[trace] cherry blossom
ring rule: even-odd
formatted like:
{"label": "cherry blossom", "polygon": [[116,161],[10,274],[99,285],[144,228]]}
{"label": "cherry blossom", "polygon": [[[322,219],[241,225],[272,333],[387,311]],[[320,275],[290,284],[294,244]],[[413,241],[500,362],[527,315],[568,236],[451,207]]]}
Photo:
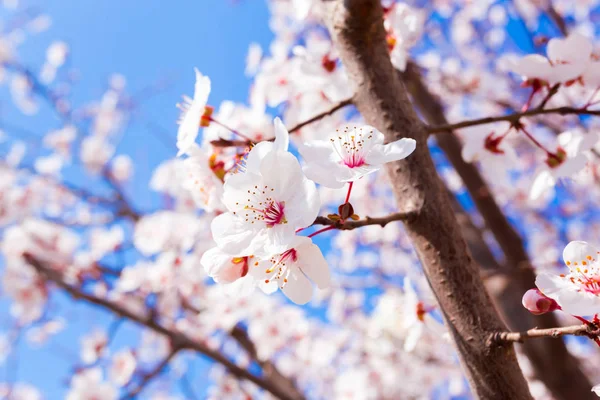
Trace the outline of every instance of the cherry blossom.
{"label": "cherry blossom", "polygon": [[391,10],[386,14],[385,25],[388,32],[388,45],[391,50],[391,60],[394,66],[401,71],[405,71],[409,56],[408,52],[418,41],[421,37],[425,23],[426,15],[420,10],[412,7],[404,3],[395,3]]}
{"label": "cherry blossom", "polygon": [[179,156],[187,152],[197,138],[201,118],[205,108],[211,88],[211,83],[209,78],[203,75],[195,68],[196,80],[193,100],[184,95],[184,102],[178,105],[182,112],[179,122],[180,124],[177,136],[177,147],[179,150],[177,155]]}
{"label": "cherry blossom", "polygon": [[288,249],[296,229],[309,226],[317,216],[320,206],[319,196],[314,183],[305,177],[297,160],[291,153],[283,150],[288,148],[287,131],[280,130],[275,143],[264,142],[254,147],[247,156],[245,170],[231,175],[225,179],[223,200],[229,212],[216,216],[211,225],[213,237],[219,247],[235,256],[264,255],[278,254]]}
{"label": "cherry blossom", "polygon": [[129,350],[123,350],[113,355],[112,362],[109,374],[111,381],[118,386],[123,386],[127,384],[130,380],[136,368],[136,359],[133,353]]}
{"label": "cherry blossom", "polygon": [[544,295],[556,301],[563,311],[576,315],[592,315],[600,312],[600,267],[598,263],[598,251],[594,246],[582,241],[569,242],[563,252],[563,259],[569,270],[569,274],[562,274],[558,276],[547,273],[539,274],[536,280],[536,285]]}
{"label": "cherry blossom", "polygon": [[384,140],[383,134],[375,128],[366,125],[361,127],[347,126],[330,138],[328,143],[324,141],[312,141],[299,146],[300,153],[307,163],[303,170],[307,177],[322,185],[332,188],[341,188],[347,182],[352,182],[364,176],[380,169],[383,164],[394,161],[403,159],[410,155],[416,148],[416,142],[412,139],[404,138],[388,144],[383,144]]}
{"label": "cherry blossom", "polygon": [[578,79],[588,68],[593,47],[589,39],[579,34],[573,33],[564,39],[558,38],[551,39],[548,43],[547,48],[547,58],[540,55],[529,55],[519,60],[513,67],[513,71],[522,76],[527,80],[536,80],[553,85],[557,83],[566,83]]}
{"label": "cherry blossom", "polygon": [[96,331],[83,338],[81,342],[81,358],[84,363],[88,364],[92,364],[96,362],[103,354],[108,341],[106,334],[102,331]]}
{"label": "cherry blossom", "polygon": [[116,400],[118,394],[117,389],[110,384],[103,381],[102,370],[98,368],[85,369],[72,377],[70,390],[66,396],[66,400]]}
{"label": "cherry blossom", "polygon": [[258,280],[258,286],[266,293],[271,293],[280,288],[285,295],[296,304],[304,304],[311,300],[313,290],[311,281],[321,289],[329,287],[331,278],[328,265],[318,246],[314,244],[310,238],[297,236],[286,251],[271,257],[256,261],[249,259],[249,274]]}
{"label": "cherry blossom", "polygon": [[587,164],[592,156],[590,151],[596,144],[600,137],[596,132],[584,133],[577,131],[568,131],[560,134],[558,140],[560,147],[556,153],[549,155],[545,166],[541,168],[537,174],[531,187],[530,198],[534,200],[538,199],[545,191],[553,187],[562,178],[572,177],[584,170]]}
{"label": "cherry blossom", "polygon": [[182,185],[185,189],[189,190],[197,206],[205,211],[210,212],[221,209],[223,189],[223,183],[219,177],[219,170],[211,168],[211,155],[207,154],[206,150],[196,146],[191,146],[188,151],[189,157],[183,161],[181,174],[184,176]]}

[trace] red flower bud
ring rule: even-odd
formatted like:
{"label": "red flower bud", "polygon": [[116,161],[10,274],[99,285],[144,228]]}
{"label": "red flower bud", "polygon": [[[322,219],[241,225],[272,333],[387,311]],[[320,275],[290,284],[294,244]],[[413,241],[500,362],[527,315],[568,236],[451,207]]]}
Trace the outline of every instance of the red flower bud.
{"label": "red flower bud", "polygon": [[522,301],[523,306],[530,311],[533,315],[539,315],[543,314],[560,309],[560,307],[556,301],[546,296],[540,291],[537,289],[529,289],[524,295]]}

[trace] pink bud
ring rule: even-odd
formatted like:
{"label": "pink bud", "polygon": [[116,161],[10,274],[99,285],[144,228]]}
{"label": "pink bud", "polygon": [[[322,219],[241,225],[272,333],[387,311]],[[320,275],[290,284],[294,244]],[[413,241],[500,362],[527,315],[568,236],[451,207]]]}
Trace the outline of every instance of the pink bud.
{"label": "pink bud", "polygon": [[561,308],[556,301],[546,296],[540,291],[537,289],[529,289],[524,295],[522,301],[523,306],[535,315],[539,315],[556,310]]}

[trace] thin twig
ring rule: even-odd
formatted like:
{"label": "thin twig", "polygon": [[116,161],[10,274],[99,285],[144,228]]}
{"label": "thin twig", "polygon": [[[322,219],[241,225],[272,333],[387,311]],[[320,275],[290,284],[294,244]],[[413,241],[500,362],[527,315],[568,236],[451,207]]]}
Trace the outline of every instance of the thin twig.
{"label": "thin twig", "polygon": [[522,342],[529,339],[540,338],[558,338],[566,335],[577,336],[585,336],[592,339],[600,337],[600,328],[593,325],[583,324],[571,326],[553,328],[547,329],[539,329],[535,328],[522,332],[499,332],[492,334],[489,340],[491,344],[498,343]]}
{"label": "thin twig", "polygon": [[[346,106],[352,104],[352,99],[347,99],[336,104],[329,109],[314,116],[288,129],[288,133],[293,133],[308,125],[317,121],[327,116],[332,114],[337,111]],[[249,141],[241,140],[230,140],[221,138],[217,140],[211,141],[211,145],[218,147],[246,147],[252,145],[253,143]],[[265,140],[268,141],[274,140],[273,138]]]}
{"label": "thin twig", "polygon": [[389,223],[395,221],[406,221],[412,219],[417,215],[413,212],[398,212],[382,217],[365,217],[364,219],[356,220],[347,220],[343,222],[337,220],[333,220],[327,217],[320,216],[315,219],[312,225],[321,225],[332,226],[340,230],[352,230],[360,227],[372,225],[377,225],[384,227]]}
{"label": "thin twig", "polygon": [[179,348],[173,348],[168,355],[149,372],[144,374],[138,386],[137,386],[132,390],[121,397],[122,400],[135,398],[144,388],[166,368],[173,358],[180,350]]}
{"label": "thin twig", "polygon": [[348,105],[352,104],[352,99],[351,98],[342,101],[331,108],[323,112],[318,114],[311,118],[296,125],[288,130],[290,134],[304,127],[305,126],[317,121],[321,119],[334,113],[340,109]]}
{"label": "thin twig", "polygon": [[570,107],[560,107],[545,109],[536,108],[531,110],[501,116],[480,118],[478,119],[467,120],[452,124],[447,124],[427,127],[427,132],[431,134],[438,133],[447,133],[454,130],[479,125],[488,124],[496,122],[506,121],[515,124],[522,118],[548,114],[567,115],[587,115],[600,116],[600,110],[592,110]]}

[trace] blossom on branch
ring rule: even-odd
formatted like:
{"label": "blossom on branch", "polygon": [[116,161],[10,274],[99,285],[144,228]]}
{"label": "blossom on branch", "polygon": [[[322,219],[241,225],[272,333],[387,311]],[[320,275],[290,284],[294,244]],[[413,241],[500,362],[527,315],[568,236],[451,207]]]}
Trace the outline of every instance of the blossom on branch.
{"label": "blossom on branch", "polygon": [[599,258],[600,251],[595,247],[583,241],[573,241],[566,246],[563,252],[563,258],[566,265],[569,269],[569,273],[556,276],[548,273],[541,273],[536,279],[536,285],[544,295],[556,301],[563,311],[575,315],[593,315],[600,312],[600,265]]}
{"label": "blossom on branch", "polygon": [[195,69],[196,79],[194,95],[193,100],[184,95],[184,102],[177,105],[182,111],[179,123],[180,124],[177,136],[177,140],[178,156],[186,153],[195,141],[197,137],[200,124],[211,89],[211,83],[209,78],[201,74],[198,69]]}
{"label": "blossom on branch", "polygon": [[311,141],[299,146],[299,151],[306,162],[304,170],[307,177],[324,186],[332,188],[342,188],[345,183],[355,181],[366,175],[379,170],[383,164],[403,159],[410,155],[416,149],[416,143],[414,139],[404,138],[388,144],[383,144],[385,135],[373,127],[366,125],[361,127],[353,126],[346,126],[330,138],[329,142],[323,141]]}

